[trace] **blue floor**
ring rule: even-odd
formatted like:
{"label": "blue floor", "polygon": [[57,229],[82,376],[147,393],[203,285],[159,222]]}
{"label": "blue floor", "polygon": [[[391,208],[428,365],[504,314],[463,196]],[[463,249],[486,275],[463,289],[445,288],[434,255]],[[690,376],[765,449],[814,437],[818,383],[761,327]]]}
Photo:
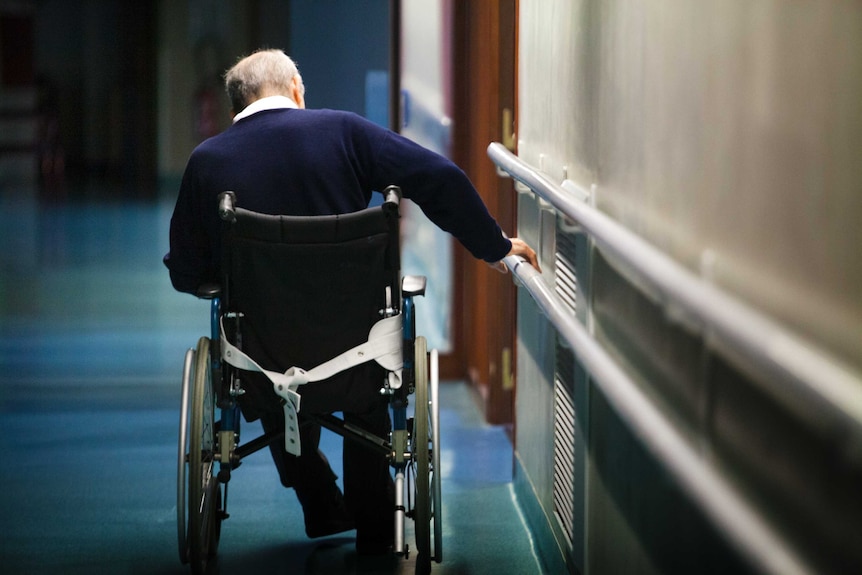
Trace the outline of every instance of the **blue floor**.
{"label": "blue floor", "polygon": [[[0,201],[0,416],[4,438],[0,480],[0,574],[186,574],[178,559],[176,517],[176,456],[180,375],[184,350],[208,331],[207,304],[172,291],[160,260],[167,247],[167,227],[172,206],[169,202],[92,201],[69,205],[42,205],[26,192],[12,193],[4,189]],[[440,574],[542,573],[524,523],[512,496],[512,451],[504,429],[484,424],[466,384],[448,381],[441,388],[441,411],[444,518],[444,561],[433,569]],[[411,573],[411,560],[363,562],[354,555],[354,532],[312,541],[304,536],[300,506],[291,491],[281,488],[267,452],[249,456],[230,483],[229,518],[224,524],[216,573]],[[340,462],[340,439],[325,432],[324,448],[334,465]],[[245,440],[255,434],[254,425],[244,427]]]}

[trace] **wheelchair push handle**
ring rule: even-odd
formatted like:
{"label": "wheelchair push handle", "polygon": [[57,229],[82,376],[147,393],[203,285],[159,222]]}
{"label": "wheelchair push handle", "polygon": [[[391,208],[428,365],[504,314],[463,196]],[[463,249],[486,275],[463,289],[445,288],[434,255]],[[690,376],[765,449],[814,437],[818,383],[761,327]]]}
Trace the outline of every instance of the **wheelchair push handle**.
{"label": "wheelchair push handle", "polygon": [[[218,195],[219,203],[219,217],[224,221],[233,223],[236,218],[235,208],[236,196],[234,192],[230,191],[225,191]],[[399,206],[402,196],[401,189],[397,186],[391,185],[386,188],[383,195],[385,203],[390,203]]]}
{"label": "wheelchair push handle", "polygon": [[224,191],[219,196],[219,216],[223,221],[232,222],[236,220],[235,205],[236,197],[234,192],[230,191]]}
{"label": "wheelchair push handle", "polygon": [[390,185],[384,190],[383,194],[385,203],[392,203],[398,206],[402,197],[402,193],[400,187],[394,185]]}

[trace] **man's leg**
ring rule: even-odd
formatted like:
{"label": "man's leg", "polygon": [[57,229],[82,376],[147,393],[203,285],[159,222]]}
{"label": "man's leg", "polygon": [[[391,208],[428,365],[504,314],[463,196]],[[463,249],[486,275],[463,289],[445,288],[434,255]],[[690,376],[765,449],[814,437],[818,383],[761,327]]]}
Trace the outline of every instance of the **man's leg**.
{"label": "man's leg", "polygon": [[[345,497],[348,507],[356,521],[357,535],[357,551],[361,554],[380,554],[388,552],[392,545],[394,532],[394,486],[387,457],[352,441],[345,441],[343,451],[345,483]],[[387,402],[382,397],[380,403],[367,413],[344,413],[345,421],[386,439],[391,428]]]}
{"label": "man's leg", "polygon": [[[343,496],[336,483],[337,478],[324,454],[318,449],[321,430],[319,425],[309,422],[300,414],[300,437],[303,453],[298,457],[288,454],[284,449],[283,442],[276,442],[270,445],[270,450],[282,484],[286,487],[293,487],[303,508],[306,534],[312,538],[335,534],[353,529],[355,524],[345,505]],[[284,422],[283,413],[269,412],[260,418],[265,432],[283,430]]]}

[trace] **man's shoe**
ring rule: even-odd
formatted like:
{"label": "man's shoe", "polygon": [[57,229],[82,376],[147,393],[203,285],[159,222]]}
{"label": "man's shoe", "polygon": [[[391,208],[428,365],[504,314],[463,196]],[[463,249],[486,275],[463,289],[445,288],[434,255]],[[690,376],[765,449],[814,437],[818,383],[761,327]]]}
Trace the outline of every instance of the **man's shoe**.
{"label": "man's shoe", "polygon": [[310,524],[306,521],[306,533],[309,538],[319,538],[356,529],[353,520],[349,518],[341,518],[339,519],[331,519],[321,522],[315,522]]}
{"label": "man's shoe", "polygon": [[355,522],[347,509],[340,491],[336,491],[336,497],[327,505],[303,507],[305,518],[305,528],[308,538],[317,538],[335,534],[355,529]]}
{"label": "man's shoe", "polygon": [[317,538],[344,532],[356,529],[352,519],[348,517],[343,518],[331,518],[321,521],[316,520],[310,524],[307,520],[305,527],[308,538]]}
{"label": "man's shoe", "polygon": [[361,556],[383,556],[392,553],[393,547],[393,541],[369,542],[365,541],[361,542],[357,541],[356,548],[357,554]]}
{"label": "man's shoe", "polygon": [[370,526],[366,525],[360,525],[357,531],[356,550],[358,555],[363,556],[378,556],[390,554],[394,548],[394,520],[390,519],[387,521],[377,521]]}

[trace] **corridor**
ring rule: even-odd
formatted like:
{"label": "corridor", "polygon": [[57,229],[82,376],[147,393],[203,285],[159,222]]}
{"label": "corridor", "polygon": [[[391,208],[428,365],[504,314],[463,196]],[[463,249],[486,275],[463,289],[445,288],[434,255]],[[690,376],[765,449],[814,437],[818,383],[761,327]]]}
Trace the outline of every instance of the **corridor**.
{"label": "corridor", "polygon": [[[0,571],[6,574],[179,574],[189,572],[178,559],[176,517],[176,448],[183,353],[208,329],[208,304],[173,291],[160,260],[167,248],[167,229],[173,202],[111,200],[105,190],[80,194],[91,199],[69,204],[44,204],[26,190],[0,198],[0,235],[4,244],[0,282],[0,414],[8,440],[0,473]],[[444,561],[433,569],[440,574],[542,573],[532,543],[512,494],[512,446],[503,428],[484,424],[466,384],[448,381],[441,389],[441,411],[444,518]],[[229,494],[230,518],[223,525],[217,573],[412,573],[412,561],[359,561],[353,549],[354,532],[311,541],[304,536],[300,507],[292,492],[281,487],[267,452],[250,456],[232,478]],[[324,431],[323,447],[338,472],[340,439]],[[255,437],[259,428],[251,423],[243,428],[245,439]]]}

